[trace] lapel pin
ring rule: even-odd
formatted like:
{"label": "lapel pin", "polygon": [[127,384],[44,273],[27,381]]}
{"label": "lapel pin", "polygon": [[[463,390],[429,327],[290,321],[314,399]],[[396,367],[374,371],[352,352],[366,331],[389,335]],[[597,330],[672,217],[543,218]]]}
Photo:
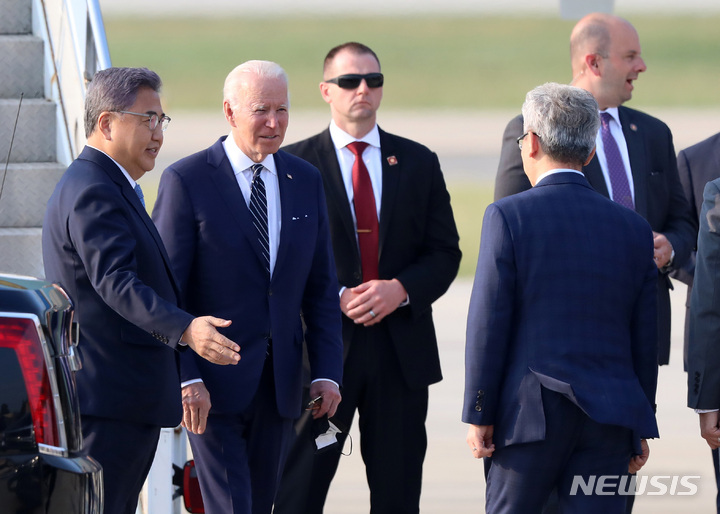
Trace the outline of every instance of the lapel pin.
{"label": "lapel pin", "polygon": [[637,132],[638,128],[634,123],[631,123],[630,125],[630,129],[635,132]]}
{"label": "lapel pin", "polygon": [[398,164],[398,160],[397,159],[394,155],[392,156],[387,157],[387,161],[390,166],[393,166]]}
{"label": "lapel pin", "polygon": [[291,174],[289,173],[286,174],[286,175],[288,179],[292,179],[293,178]]}

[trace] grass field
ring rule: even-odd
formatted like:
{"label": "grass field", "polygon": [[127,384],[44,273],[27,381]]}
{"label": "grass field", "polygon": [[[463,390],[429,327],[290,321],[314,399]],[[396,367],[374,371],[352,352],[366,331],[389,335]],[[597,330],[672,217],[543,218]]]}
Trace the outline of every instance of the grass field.
{"label": "grass field", "polygon": [[[390,109],[419,108],[477,109],[519,107],[527,91],[538,84],[549,81],[568,82],[570,78],[568,51],[568,37],[574,22],[551,18],[379,18],[367,19],[345,18],[203,19],[169,18],[161,20],[134,18],[107,18],[106,27],[113,64],[117,66],[146,66],[158,72],[165,81],[164,97],[169,109],[216,109],[220,104],[223,79],[234,66],[248,59],[268,59],[280,63],[289,74],[293,109],[311,110],[325,107],[317,90],[324,55],[334,45],[351,40],[358,40],[371,46],[379,55],[387,78],[383,106]],[[637,85],[635,106],[709,106],[719,104],[720,62],[720,15],[701,18],[642,17],[630,19],[638,29],[648,70]]]}
{"label": "grass field", "polygon": [[[324,55],[334,45],[353,39],[366,43],[379,54],[386,77],[382,109],[447,109],[456,112],[464,110],[519,108],[528,89],[547,81],[569,82],[568,37],[574,22],[548,18],[531,19],[513,18],[424,18],[324,19],[302,18],[248,19],[171,19],[107,18],[106,27],[114,66],[146,66],[158,72],[164,80],[163,100],[167,111],[212,109],[219,112],[223,79],[234,66],[248,59],[266,59],[278,62],[288,71],[293,109],[327,111],[317,89]],[[644,17],[631,19],[639,31],[648,70],[636,85],[633,107],[712,107],[720,104],[720,30],[720,15],[699,18]],[[475,267],[480,236],[481,219],[486,205],[492,201],[492,183],[448,183],[464,252],[460,276],[471,276]]]}

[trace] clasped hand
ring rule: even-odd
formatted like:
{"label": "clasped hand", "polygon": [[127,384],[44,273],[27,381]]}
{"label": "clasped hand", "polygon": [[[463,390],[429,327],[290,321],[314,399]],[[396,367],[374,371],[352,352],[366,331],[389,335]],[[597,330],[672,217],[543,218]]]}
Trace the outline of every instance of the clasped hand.
{"label": "clasped hand", "polygon": [[342,312],[356,323],[367,327],[376,324],[393,312],[407,299],[407,293],[401,282],[395,278],[391,280],[373,280],[363,283],[357,287],[345,289],[341,295],[340,302]]}

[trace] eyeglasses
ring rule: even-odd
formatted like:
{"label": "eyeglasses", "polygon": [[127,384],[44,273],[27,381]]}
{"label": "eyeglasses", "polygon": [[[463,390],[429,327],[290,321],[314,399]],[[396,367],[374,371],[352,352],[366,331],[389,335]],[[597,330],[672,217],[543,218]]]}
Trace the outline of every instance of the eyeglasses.
{"label": "eyeglasses", "polygon": [[355,89],[359,87],[363,79],[365,80],[368,87],[371,88],[375,88],[382,87],[384,82],[384,77],[382,73],[370,73],[368,74],[347,74],[323,81],[325,82],[338,85],[341,89]]}
{"label": "eyeglasses", "polygon": [[523,144],[523,139],[531,132],[539,139],[540,137],[537,133],[533,132],[534,131],[527,131],[516,139],[516,141],[520,150],[522,150]]}
{"label": "eyeglasses", "polygon": [[166,130],[171,120],[171,118],[165,115],[160,116],[156,113],[140,113],[122,110],[123,111],[113,111],[120,113],[146,117],[149,118],[149,127],[152,132],[157,128],[159,123],[163,132]]}

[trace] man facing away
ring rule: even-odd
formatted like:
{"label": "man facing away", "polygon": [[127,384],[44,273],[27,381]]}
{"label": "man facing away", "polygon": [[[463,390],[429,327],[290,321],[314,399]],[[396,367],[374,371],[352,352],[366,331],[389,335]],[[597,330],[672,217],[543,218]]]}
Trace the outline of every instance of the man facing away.
{"label": "man facing away", "polygon": [[[593,13],[584,17],[575,25],[570,38],[572,84],[593,93],[601,112],[601,128],[596,136],[597,154],[582,170],[592,187],[601,194],[634,210],[647,220],[654,232],[654,256],[659,272],[657,290],[658,312],[658,364],[668,364],[670,349],[670,281],[668,273],[684,264],[695,245],[697,223],[680,185],[671,131],[663,122],[642,112],[623,106],[632,96],[635,81],[646,68],[636,30],[626,19],[607,14]],[[495,200],[530,188],[515,147],[515,140],[522,132],[522,118],[518,116],[510,121],[505,131],[495,187]]]}
{"label": "man facing away", "polygon": [[243,358],[233,369],[214,366],[188,353],[181,358],[184,418],[195,460],[206,512],[210,514],[270,514],[294,420],[301,412],[303,337],[307,345],[312,376],[311,395],[323,398],[315,416],[333,415],[341,398],[339,388],[342,377],[342,347],[337,285],[321,178],[317,168],[279,149],[287,129],[289,105],[287,75],[278,64],[266,61],[248,61],[233,69],[225,80],[223,110],[231,132],[206,149],[181,160],[163,171],[153,215],[166,246],[189,312],[215,312],[234,321],[224,331],[243,346]]}
{"label": "man facing away", "polygon": [[134,514],[139,494],[152,462],[162,427],[176,427],[181,419],[180,383],[177,366],[177,350],[186,345],[195,350],[182,352],[217,364],[237,364],[239,347],[214,328],[230,326],[230,321],[209,317],[196,317],[178,308],[179,291],[165,248],[145,208],[137,180],[153,168],[170,118],[164,114],[159,95],[161,80],[153,71],[140,68],[111,68],[97,72],[87,90],[85,105],[86,147],[63,175],[48,203],[43,226],[43,254],[46,278],[63,286],[73,299],[79,328],[79,349],[84,367],[76,374],[85,451],[101,463],[104,477],[105,514]]}
{"label": "man facing away", "polygon": [[[491,203],[485,212],[478,263],[468,316],[463,421],[470,424],[467,441],[474,456],[491,458],[487,476],[486,513],[540,513],[551,492],[557,489],[560,513],[624,513],[626,496],[618,493],[631,487],[620,478],[644,465],[642,446],[647,446],[645,439],[658,436],[654,405],[657,375],[656,268],[653,259],[653,235],[648,223],[633,211],[595,193],[580,170],[592,159],[599,122],[596,103],[589,92],[570,86],[547,83],[529,92],[523,105],[524,133],[517,139],[525,171],[533,189]],[[615,481],[599,495],[579,490],[576,483],[607,475]]]}
{"label": "man facing away", "polygon": [[[377,125],[376,114],[381,102],[384,80],[377,55],[364,44],[349,42],[331,49],[325,58],[320,93],[330,107],[332,120],[328,129],[310,138],[287,147],[288,151],[314,164],[322,173],[338,279],[345,355],[342,402],[334,418],[348,429],[358,410],[362,457],[365,463],[372,513],[418,513],[423,464],[427,443],[425,426],[428,404],[428,386],[442,379],[431,305],[447,290],[457,273],[461,255],[452,209],[437,156],[423,145],[383,131]],[[308,514],[321,512],[340,458],[339,449],[316,454],[309,425],[299,435],[288,461],[275,512]],[[339,436],[340,447],[345,439],[345,434]]]}

